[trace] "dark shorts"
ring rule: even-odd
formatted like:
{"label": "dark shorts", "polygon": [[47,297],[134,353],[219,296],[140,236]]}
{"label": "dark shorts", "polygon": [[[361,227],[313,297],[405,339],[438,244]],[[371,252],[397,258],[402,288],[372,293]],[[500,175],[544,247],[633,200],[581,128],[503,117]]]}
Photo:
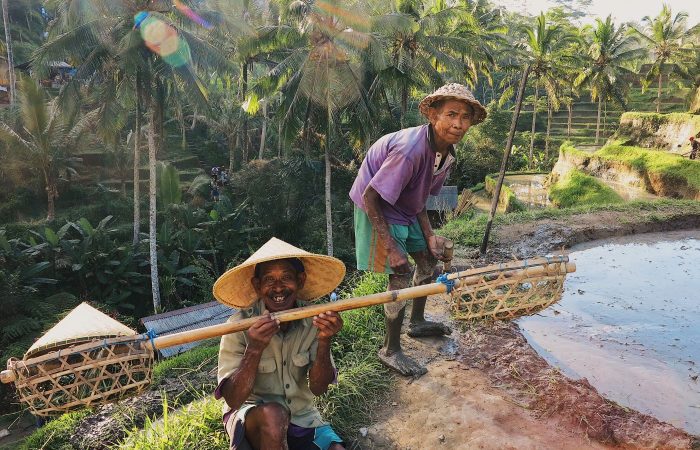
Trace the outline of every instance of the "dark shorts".
{"label": "dark shorts", "polygon": [[[326,450],[334,443],[343,443],[342,439],[337,435],[330,425],[323,425],[316,428],[303,428],[290,424],[287,435],[287,441],[289,450]],[[226,431],[230,437],[230,450],[253,450],[245,436],[245,417],[248,411],[257,405],[250,405],[245,405],[230,416],[225,424]]]}

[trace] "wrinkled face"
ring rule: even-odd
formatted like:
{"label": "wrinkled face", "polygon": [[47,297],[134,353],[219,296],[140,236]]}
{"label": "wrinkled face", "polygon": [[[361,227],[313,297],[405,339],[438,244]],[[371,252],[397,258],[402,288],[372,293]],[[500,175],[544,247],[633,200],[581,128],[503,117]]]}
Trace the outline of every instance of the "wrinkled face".
{"label": "wrinkled face", "polygon": [[473,118],[473,112],[472,107],[464,102],[456,100],[445,100],[442,104],[435,107],[430,107],[429,120],[432,125],[435,136],[439,143],[449,144],[453,145],[459,142],[472,124]]}
{"label": "wrinkled face", "polygon": [[280,260],[262,263],[258,266],[259,276],[251,279],[254,288],[259,298],[263,300],[269,312],[276,312],[286,310],[294,307],[297,297],[297,293],[304,286],[306,275],[304,272],[297,273],[290,261]]}

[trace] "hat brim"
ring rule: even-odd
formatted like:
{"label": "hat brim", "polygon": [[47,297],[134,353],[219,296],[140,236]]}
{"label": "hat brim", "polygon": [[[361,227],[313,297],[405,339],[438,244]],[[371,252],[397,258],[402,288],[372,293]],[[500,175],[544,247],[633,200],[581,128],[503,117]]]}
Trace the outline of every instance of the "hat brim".
{"label": "hat brim", "polygon": [[344,263],[334,257],[303,252],[305,253],[276,255],[244,263],[229,270],[218,278],[213,287],[213,295],[220,302],[235,308],[247,308],[259,299],[251,282],[256,265],[268,261],[291,258],[298,258],[302,261],[306,275],[306,280],[303,288],[298,291],[297,296],[298,300],[311,301],[317,299],[330,293],[338,286],[345,276],[346,270]]}
{"label": "hat brim", "polygon": [[481,105],[478,101],[463,97],[454,95],[432,94],[425,97],[419,104],[419,112],[427,118],[429,113],[430,108],[434,102],[442,100],[455,100],[460,101],[472,106],[474,113],[474,117],[471,125],[476,125],[484,121],[487,116],[487,112],[483,105]]}

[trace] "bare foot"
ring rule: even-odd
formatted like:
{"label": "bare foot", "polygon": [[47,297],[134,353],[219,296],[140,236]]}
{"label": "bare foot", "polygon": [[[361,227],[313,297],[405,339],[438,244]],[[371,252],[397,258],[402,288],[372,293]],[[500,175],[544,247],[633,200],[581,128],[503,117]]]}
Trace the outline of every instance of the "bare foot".
{"label": "bare foot", "polygon": [[405,355],[400,351],[389,354],[386,348],[382,348],[378,353],[379,358],[383,364],[405,376],[411,376],[417,378],[427,373],[427,369]]}
{"label": "bare foot", "polygon": [[407,334],[411,337],[418,337],[441,336],[449,335],[452,331],[450,327],[441,323],[428,321],[422,321],[418,322],[411,322],[409,325]]}

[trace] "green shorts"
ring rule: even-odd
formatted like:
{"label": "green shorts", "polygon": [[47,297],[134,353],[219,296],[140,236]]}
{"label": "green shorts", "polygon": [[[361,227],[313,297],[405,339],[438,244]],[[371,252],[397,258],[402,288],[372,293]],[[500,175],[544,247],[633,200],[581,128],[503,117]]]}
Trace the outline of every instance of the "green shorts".
{"label": "green shorts", "polygon": [[[367,270],[378,273],[393,273],[389,266],[387,250],[380,244],[378,233],[374,230],[367,214],[361,209],[355,205],[354,210],[354,225],[357,269],[362,270]],[[390,234],[398,245],[405,253],[409,254],[425,250],[427,246],[422,230],[417,221],[409,225],[388,224]]]}

